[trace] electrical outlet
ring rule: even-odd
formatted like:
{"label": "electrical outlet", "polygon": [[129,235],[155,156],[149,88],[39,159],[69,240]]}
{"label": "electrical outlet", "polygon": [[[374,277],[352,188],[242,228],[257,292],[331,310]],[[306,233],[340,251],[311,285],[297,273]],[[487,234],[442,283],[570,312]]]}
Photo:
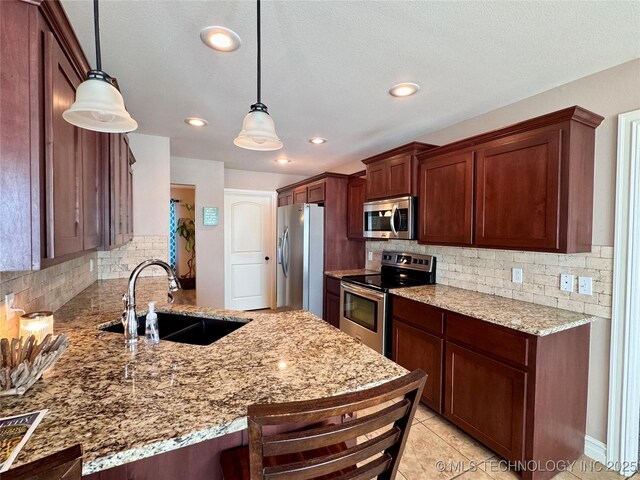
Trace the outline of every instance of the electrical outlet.
{"label": "electrical outlet", "polygon": [[10,294],[5,295],[5,299],[4,304],[5,309],[4,313],[6,318],[8,319],[12,317],[12,309],[15,308],[14,303],[15,299],[15,295],[14,293],[10,293]]}
{"label": "electrical outlet", "polygon": [[523,269],[521,268],[514,268],[516,267],[512,268],[512,282],[515,283],[523,283]]}
{"label": "electrical outlet", "polygon": [[89,265],[90,269],[90,272],[93,272],[94,270],[94,263],[93,259],[90,259]]}
{"label": "electrical outlet", "polygon": [[561,274],[560,285],[560,290],[568,292],[573,292],[574,290],[574,275],[566,274]]}
{"label": "electrical outlet", "polygon": [[584,295],[592,295],[592,277],[587,277],[579,276],[578,279],[578,293]]}
{"label": "electrical outlet", "polygon": [[372,261],[373,259],[373,253],[372,251],[368,251],[368,261]]}

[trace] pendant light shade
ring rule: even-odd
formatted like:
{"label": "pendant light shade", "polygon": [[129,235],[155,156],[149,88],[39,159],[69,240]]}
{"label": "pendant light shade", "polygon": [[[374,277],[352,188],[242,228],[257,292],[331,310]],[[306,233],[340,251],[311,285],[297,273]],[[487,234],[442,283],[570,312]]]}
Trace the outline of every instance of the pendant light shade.
{"label": "pendant light shade", "polygon": [[99,29],[99,17],[98,0],[94,0],[94,31],[97,69],[88,72],[87,79],[77,87],[75,101],[68,110],[64,111],[62,115],[67,122],[81,128],[98,132],[119,133],[126,133],[137,129],[138,125],[125,108],[123,97],[114,85],[110,76],[101,70],[101,55]]}
{"label": "pendant light shade", "polygon": [[244,118],[241,132],[234,141],[235,145],[242,148],[261,151],[269,151],[278,150],[284,146],[276,134],[274,122],[268,113],[266,106],[259,104],[255,104],[251,106],[251,110]]}
{"label": "pendant light shade", "polygon": [[125,108],[123,98],[119,91],[107,81],[90,78],[77,87],[75,103],[63,113],[63,118],[68,122],[78,127],[100,132],[125,133],[137,129],[138,125]]}
{"label": "pendant light shade", "polygon": [[234,144],[239,147],[252,150],[263,151],[271,151],[281,149],[283,144],[278,137],[275,131],[275,125],[273,120],[268,113],[267,108],[261,101],[261,33],[260,10],[260,0],[257,0],[257,102],[251,106],[250,111],[244,118],[241,132],[234,140]]}

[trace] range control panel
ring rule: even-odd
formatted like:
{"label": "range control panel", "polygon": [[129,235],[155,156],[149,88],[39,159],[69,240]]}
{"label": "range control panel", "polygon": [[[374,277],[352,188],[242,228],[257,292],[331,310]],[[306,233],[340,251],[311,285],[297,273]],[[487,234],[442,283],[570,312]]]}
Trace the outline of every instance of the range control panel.
{"label": "range control panel", "polygon": [[433,269],[435,261],[435,256],[410,253],[383,251],[381,264],[384,265],[397,267],[401,267],[431,272]]}

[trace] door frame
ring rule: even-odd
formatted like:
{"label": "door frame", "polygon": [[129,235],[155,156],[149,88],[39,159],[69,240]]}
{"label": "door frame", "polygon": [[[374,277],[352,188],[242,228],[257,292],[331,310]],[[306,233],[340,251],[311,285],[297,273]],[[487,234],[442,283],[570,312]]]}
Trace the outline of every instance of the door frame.
{"label": "door frame", "polygon": [[611,332],[610,375],[606,461],[624,475],[629,476],[635,473],[639,455],[640,415],[640,351],[637,347],[640,343],[640,299],[637,293],[640,288],[640,109],[618,115],[618,127],[614,247],[613,292]]}
{"label": "door frame", "polygon": [[[224,207],[226,211],[227,200],[227,195],[239,195],[269,197],[271,204],[271,224],[267,236],[271,239],[268,250],[268,255],[272,260],[269,270],[269,304],[271,309],[276,309],[276,276],[277,258],[276,254],[277,216],[277,192],[260,190],[237,189],[233,188],[224,188]],[[227,283],[229,274],[230,264],[227,257],[229,256],[227,238],[227,228],[225,228],[224,241],[224,272],[225,284]],[[225,287],[225,309],[227,298],[227,290]]]}

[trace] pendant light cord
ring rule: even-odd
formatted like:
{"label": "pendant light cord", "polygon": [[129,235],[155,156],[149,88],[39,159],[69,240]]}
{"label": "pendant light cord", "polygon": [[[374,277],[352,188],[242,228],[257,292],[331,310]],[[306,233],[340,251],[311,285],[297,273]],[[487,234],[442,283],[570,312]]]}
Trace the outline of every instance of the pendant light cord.
{"label": "pendant light cord", "polygon": [[96,60],[96,68],[98,71],[102,71],[101,64],[100,35],[99,30],[99,15],[98,0],[94,0],[94,34],[95,38]]}
{"label": "pendant light cord", "polygon": [[260,4],[260,0],[257,0],[257,103],[261,103],[261,27]]}

